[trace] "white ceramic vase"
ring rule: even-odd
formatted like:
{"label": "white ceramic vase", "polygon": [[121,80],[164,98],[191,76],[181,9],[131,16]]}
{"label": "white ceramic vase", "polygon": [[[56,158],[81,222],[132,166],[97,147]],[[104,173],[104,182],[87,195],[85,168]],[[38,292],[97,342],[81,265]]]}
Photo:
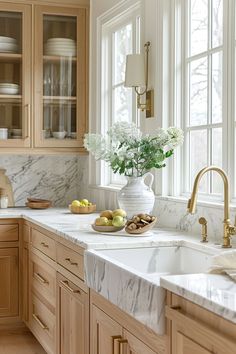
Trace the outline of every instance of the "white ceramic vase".
{"label": "white ceramic vase", "polygon": [[[118,201],[119,207],[125,210],[128,218],[132,218],[135,214],[136,215],[140,213],[144,213],[151,214],[153,210],[155,200],[155,196],[152,187],[154,176],[149,172],[141,177],[127,177],[127,184],[119,191],[118,196]],[[147,176],[151,176],[149,184],[145,184],[145,179]]]}

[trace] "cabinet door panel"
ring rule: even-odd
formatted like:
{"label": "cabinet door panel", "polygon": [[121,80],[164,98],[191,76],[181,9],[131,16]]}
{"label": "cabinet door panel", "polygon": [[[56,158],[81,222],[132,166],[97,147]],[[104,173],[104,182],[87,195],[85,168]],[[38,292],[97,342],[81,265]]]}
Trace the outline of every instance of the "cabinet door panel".
{"label": "cabinet door panel", "polygon": [[116,322],[93,304],[92,308],[92,312],[91,335],[91,354],[115,354],[114,347],[114,337],[122,337],[122,327]]}
{"label": "cabinet door panel", "polygon": [[89,302],[88,295],[81,290],[81,289],[59,274],[58,275],[58,320],[59,318],[58,325],[59,352],[61,354],[89,354]]}
{"label": "cabinet door panel", "polygon": [[[152,351],[150,348],[137,338],[128,331],[126,330],[124,330],[124,337],[127,341],[128,343],[127,348],[128,346],[127,354],[156,354],[157,352]],[[193,354],[192,352],[191,354]]]}
{"label": "cabinet door panel", "polygon": [[32,26],[31,5],[26,5],[0,2],[0,31],[1,35],[0,56],[0,106],[1,128],[5,128],[4,134],[4,138],[0,140],[0,147],[4,148],[15,147],[30,147],[31,141],[30,121],[31,111],[31,57],[31,40]]}
{"label": "cabinet door panel", "polygon": [[209,351],[198,344],[192,340],[182,334],[183,333],[178,332],[177,335],[177,339],[176,337],[177,342],[176,349],[176,353],[181,354],[190,354],[188,353],[195,354],[211,354],[214,352],[210,351]]}
{"label": "cabinet door panel", "polygon": [[0,297],[0,317],[4,317],[17,316],[19,311],[19,307],[18,300],[19,298],[18,291],[18,248],[8,248],[4,249],[0,249],[0,282],[1,286]]}

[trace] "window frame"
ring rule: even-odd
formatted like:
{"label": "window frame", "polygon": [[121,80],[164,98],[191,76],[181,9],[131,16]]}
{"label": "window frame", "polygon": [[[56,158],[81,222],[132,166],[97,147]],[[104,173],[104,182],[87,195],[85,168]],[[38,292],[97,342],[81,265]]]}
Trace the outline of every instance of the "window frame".
{"label": "window frame", "polygon": [[[113,94],[113,84],[112,80],[114,72],[113,61],[114,48],[112,48],[114,32],[128,24],[131,23],[134,30],[133,37],[133,48],[135,53],[139,53],[142,40],[141,36],[142,18],[142,10],[141,1],[128,0],[126,5],[122,4],[114,8],[99,19],[97,24],[98,30],[98,37],[97,41],[99,46],[98,51],[98,55],[99,59],[97,65],[98,78],[97,95],[97,107],[101,107],[97,117],[98,122],[96,130],[99,133],[106,134],[108,127],[112,125],[113,106],[112,108]],[[107,163],[103,161],[98,161],[96,168],[96,185],[119,188],[123,186],[124,182],[116,183],[112,180],[112,172]],[[136,104],[136,94],[134,90],[132,90],[132,121],[139,125],[140,121],[140,116]],[[105,92],[109,93],[106,98]],[[139,34],[136,33],[138,28]]]}
{"label": "window frame", "polygon": [[[223,98],[222,102],[223,106],[222,112],[223,116],[222,125],[222,167],[229,176],[230,188],[233,202],[236,202],[236,190],[235,171],[236,167],[235,154],[235,131],[234,126],[236,127],[235,119],[229,117],[234,117],[235,109],[234,95],[235,89],[235,54],[236,38],[234,38],[235,28],[235,20],[236,6],[233,0],[223,0],[224,9],[223,28],[223,43],[222,48],[223,52]],[[188,57],[186,49],[188,37],[187,31],[189,27],[187,22],[189,18],[188,7],[186,0],[175,0],[175,6],[172,7],[172,41],[174,44],[172,52],[172,64],[175,69],[171,78],[174,88],[174,113],[170,120],[171,124],[186,128],[186,119],[188,119],[188,112],[186,108],[189,104],[189,100],[185,100],[188,91],[187,84],[187,66],[185,62]],[[174,158],[169,172],[170,196],[184,198],[189,198],[191,192],[186,192],[186,187],[189,176],[186,176],[188,170],[186,166],[189,145],[185,141],[185,145],[177,151]],[[222,199],[221,194],[214,194],[199,193],[202,200],[212,202],[216,202]],[[219,50],[219,46],[214,49],[207,50],[208,54]],[[203,125],[202,127],[211,128],[220,124]],[[177,171],[177,177],[170,174],[173,170]],[[196,129],[202,129],[198,125]],[[208,165],[210,163],[208,155]]]}

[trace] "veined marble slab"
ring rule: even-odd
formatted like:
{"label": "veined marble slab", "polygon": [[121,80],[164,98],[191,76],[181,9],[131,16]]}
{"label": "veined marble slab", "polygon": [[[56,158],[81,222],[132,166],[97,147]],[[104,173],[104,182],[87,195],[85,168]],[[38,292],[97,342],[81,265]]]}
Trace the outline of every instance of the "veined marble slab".
{"label": "veined marble slab", "polygon": [[236,324],[236,283],[231,280],[228,276],[208,274],[190,274],[188,275],[176,275],[161,277],[160,283],[162,287],[193,302],[198,305],[203,307]]}

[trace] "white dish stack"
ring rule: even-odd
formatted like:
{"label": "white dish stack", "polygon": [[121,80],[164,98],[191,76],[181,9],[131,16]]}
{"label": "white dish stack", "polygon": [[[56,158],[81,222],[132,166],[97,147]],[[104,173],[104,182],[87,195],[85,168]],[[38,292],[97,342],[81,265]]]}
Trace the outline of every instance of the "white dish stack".
{"label": "white dish stack", "polygon": [[76,44],[75,40],[67,38],[52,38],[48,39],[45,45],[44,51],[45,55],[52,56],[76,56]]}
{"label": "white dish stack", "polygon": [[9,53],[17,53],[19,49],[16,39],[11,37],[0,36],[0,52]]}
{"label": "white dish stack", "polygon": [[17,84],[9,83],[0,83],[0,94],[10,95],[14,95],[19,94],[20,88],[21,87]]}

